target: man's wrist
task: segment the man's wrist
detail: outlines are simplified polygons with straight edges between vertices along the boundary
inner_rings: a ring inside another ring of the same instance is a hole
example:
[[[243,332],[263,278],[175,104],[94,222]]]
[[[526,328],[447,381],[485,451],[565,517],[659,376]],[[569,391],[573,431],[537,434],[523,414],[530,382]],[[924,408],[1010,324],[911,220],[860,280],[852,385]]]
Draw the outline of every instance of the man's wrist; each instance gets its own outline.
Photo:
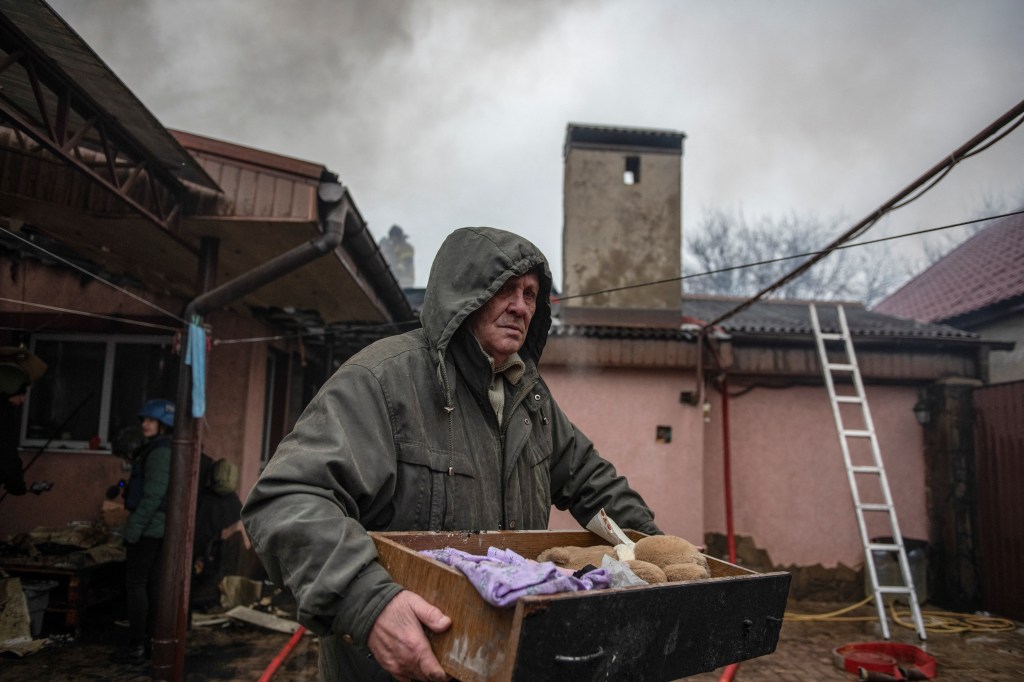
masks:
[[[365,646],[370,632],[378,617],[390,601],[403,590],[402,586],[394,582],[389,573],[375,561],[365,567],[351,583],[346,591],[349,594],[366,595],[359,604],[348,604],[338,613],[331,628],[347,643]]]

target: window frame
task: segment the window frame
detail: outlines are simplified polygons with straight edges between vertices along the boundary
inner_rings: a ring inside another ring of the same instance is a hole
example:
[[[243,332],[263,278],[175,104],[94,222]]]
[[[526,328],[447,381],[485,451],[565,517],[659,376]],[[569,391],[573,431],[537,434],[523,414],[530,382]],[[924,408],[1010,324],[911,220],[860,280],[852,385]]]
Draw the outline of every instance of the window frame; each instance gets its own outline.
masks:
[[[171,346],[173,355],[174,335],[144,335],[55,332],[44,332],[31,335],[30,348],[35,354],[38,341],[45,341],[69,343],[105,343],[102,380],[100,390],[100,404],[96,434],[100,439],[100,445],[98,450],[91,447],[89,441],[69,439],[60,439],[55,436],[47,438],[28,438],[28,431],[33,395],[33,387],[29,386],[22,412],[19,433],[19,445],[23,448],[38,448],[57,449],[67,452],[111,452],[110,441],[113,434],[108,433],[111,415],[116,353],[119,344],[134,345],[152,345]],[[68,409],[73,409],[75,405],[68,405]]]

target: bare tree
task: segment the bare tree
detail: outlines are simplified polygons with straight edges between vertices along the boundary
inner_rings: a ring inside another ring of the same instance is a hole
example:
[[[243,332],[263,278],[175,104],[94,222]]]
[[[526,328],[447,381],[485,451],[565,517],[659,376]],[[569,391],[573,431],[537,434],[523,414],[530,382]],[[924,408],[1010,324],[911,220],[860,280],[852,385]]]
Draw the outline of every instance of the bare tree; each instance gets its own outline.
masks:
[[[707,212],[692,237],[686,240],[684,251],[685,274],[684,289],[690,292],[744,296],[756,293],[791,271],[808,258],[777,260],[793,255],[810,253],[828,243],[842,228],[840,219],[822,220],[813,215],[803,216],[792,213],[779,219],[764,215],[750,222],[740,209],[731,214],[720,209]],[[895,262],[890,250],[865,247],[834,252],[796,279],[774,293],[774,297],[787,299],[858,300],[870,305],[884,297],[903,277],[902,269]],[[763,263],[740,268],[735,266]]]

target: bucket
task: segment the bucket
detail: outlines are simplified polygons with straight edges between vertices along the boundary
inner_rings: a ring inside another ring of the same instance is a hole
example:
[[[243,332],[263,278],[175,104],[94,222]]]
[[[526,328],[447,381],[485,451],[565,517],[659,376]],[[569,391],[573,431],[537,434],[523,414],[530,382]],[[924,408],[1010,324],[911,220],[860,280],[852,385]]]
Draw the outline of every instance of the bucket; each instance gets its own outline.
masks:
[[[919,539],[903,538],[904,544],[916,596],[919,604],[925,604],[928,598],[927,579],[927,542]],[[873,550],[871,553],[880,585],[904,585],[897,554],[889,551]],[[897,599],[909,603],[906,596],[886,594],[883,601],[888,605]],[[893,537],[876,537],[871,539],[871,543],[890,544],[894,542]],[[871,595],[870,577],[866,566],[864,572],[865,594]]]
[[[30,617],[30,631],[33,638],[40,636],[42,629],[45,612],[48,605],[51,590],[59,585],[57,581],[28,580],[22,579],[22,590],[26,598]]]

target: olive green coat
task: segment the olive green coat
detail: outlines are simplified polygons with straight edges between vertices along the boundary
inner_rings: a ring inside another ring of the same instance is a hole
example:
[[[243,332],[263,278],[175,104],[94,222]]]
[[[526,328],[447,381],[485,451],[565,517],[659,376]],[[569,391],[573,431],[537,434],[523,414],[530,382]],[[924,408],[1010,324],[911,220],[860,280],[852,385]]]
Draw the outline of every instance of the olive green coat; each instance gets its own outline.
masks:
[[[348,360],[320,390],[278,449],[249,496],[242,513],[246,528],[272,580],[287,587],[297,599],[299,621],[322,636],[321,673],[325,678],[368,679],[381,672],[362,649],[377,615],[400,588],[376,561],[376,550],[366,531],[546,529],[552,504],[568,511],[583,525],[603,506],[621,526],[658,534],[651,511],[560,409],[536,370],[550,327],[551,275],[543,255],[529,242],[513,234],[490,228],[463,228],[447,238],[434,261],[421,312],[422,329],[378,341]],[[486,396],[491,373],[489,360],[463,325],[467,316],[491,298],[508,278],[537,270],[542,285],[536,311],[520,354],[527,370],[517,386],[507,388],[503,423],[499,424]]]

